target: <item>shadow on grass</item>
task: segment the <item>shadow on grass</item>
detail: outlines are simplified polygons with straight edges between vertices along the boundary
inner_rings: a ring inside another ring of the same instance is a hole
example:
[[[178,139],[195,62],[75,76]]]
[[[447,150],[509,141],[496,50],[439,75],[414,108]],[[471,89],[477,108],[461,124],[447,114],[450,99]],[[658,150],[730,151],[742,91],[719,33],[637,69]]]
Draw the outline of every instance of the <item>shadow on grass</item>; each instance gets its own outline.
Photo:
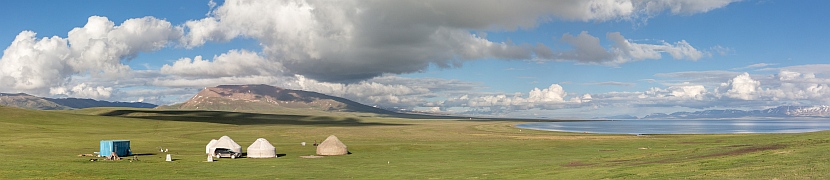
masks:
[[[359,119],[350,117],[345,118],[322,116],[288,115],[276,114],[266,114],[237,112],[211,111],[154,110],[114,110],[99,114],[100,116],[112,116],[132,118],[173,121],[200,122],[239,125],[302,125],[325,126],[390,126],[409,125],[407,124],[396,124],[372,122],[363,122]]]

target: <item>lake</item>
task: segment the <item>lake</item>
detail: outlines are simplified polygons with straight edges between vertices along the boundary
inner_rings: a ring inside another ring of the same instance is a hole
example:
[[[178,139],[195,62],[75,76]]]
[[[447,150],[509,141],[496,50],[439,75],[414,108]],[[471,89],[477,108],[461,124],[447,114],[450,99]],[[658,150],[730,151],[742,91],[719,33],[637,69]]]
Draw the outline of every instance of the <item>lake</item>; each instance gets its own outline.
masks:
[[[625,120],[597,121],[555,122],[546,122],[522,124],[516,126],[520,128],[551,131],[557,131],[587,133],[610,134],[726,134],[749,133],[793,133],[812,132],[826,130],[830,130],[830,119],[787,120],[777,120],[765,119],[763,120]]]

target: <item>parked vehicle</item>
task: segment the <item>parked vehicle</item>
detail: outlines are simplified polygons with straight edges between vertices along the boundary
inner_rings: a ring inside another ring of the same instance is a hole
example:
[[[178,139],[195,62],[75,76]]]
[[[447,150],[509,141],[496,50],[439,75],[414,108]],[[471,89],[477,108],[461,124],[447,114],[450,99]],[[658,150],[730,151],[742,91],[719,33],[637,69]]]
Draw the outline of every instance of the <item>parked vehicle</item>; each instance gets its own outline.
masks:
[[[213,154],[214,154],[214,157],[219,158],[224,158],[222,157],[229,158],[227,157],[234,159],[241,156],[241,153],[239,152],[235,152],[229,149],[223,148],[216,148]]]

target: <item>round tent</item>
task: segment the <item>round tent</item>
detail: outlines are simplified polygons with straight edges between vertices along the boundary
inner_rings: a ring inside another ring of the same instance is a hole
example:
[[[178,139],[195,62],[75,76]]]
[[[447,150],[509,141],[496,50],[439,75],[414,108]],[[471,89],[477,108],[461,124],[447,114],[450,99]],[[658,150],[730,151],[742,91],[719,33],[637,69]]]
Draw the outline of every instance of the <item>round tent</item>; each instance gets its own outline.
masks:
[[[247,157],[250,158],[272,158],[276,157],[275,147],[267,140],[263,138],[258,138],[256,141],[247,148]]]
[[[347,146],[340,141],[336,136],[332,135],[331,135],[322,142],[317,147],[316,153],[319,155],[326,155],[330,156],[335,155],[345,155],[349,153],[347,149]]]
[[[229,137],[227,136],[223,136],[219,139],[218,139],[216,143],[211,147],[210,146],[208,150],[211,154],[217,148],[225,148],[235,152],[242,153],[242,147]]]
[[[206,146],[206,154],[212,154],[212,151],[216,148],[211,148],[219,141],[215,139],[212,139]]]

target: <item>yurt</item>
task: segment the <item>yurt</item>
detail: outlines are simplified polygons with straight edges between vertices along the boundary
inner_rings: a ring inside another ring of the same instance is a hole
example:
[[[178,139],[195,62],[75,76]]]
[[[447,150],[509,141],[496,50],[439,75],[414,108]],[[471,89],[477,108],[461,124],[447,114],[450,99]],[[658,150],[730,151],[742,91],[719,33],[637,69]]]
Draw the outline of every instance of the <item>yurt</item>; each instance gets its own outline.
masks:
[[[250,158],[275,158],[276,156],[275,147],[267,140],[263,138],[258,138],[256,141],[247,148],[247,157]]]
[[[214,153],[212,151],[216,148],[211,148],[219,141],[215,139],[212,139],[206,146],[206,154],[210,154]]]
[[[332,135],[331,135],[322,142],[317,147],[316,153],[319,155],[333,156],[336,155],[345,155],[349,153],[347,149],[347,146],[340,141],[336,136]]]
[[[216,148],[224,148],[229,149],[235,152],[242,153],[241,149],[242,149],[240,145],[238,144],[228,136],[223,136],[215,142],[212,146],[208,147],[208,150],[209,154],[213,152]]]

